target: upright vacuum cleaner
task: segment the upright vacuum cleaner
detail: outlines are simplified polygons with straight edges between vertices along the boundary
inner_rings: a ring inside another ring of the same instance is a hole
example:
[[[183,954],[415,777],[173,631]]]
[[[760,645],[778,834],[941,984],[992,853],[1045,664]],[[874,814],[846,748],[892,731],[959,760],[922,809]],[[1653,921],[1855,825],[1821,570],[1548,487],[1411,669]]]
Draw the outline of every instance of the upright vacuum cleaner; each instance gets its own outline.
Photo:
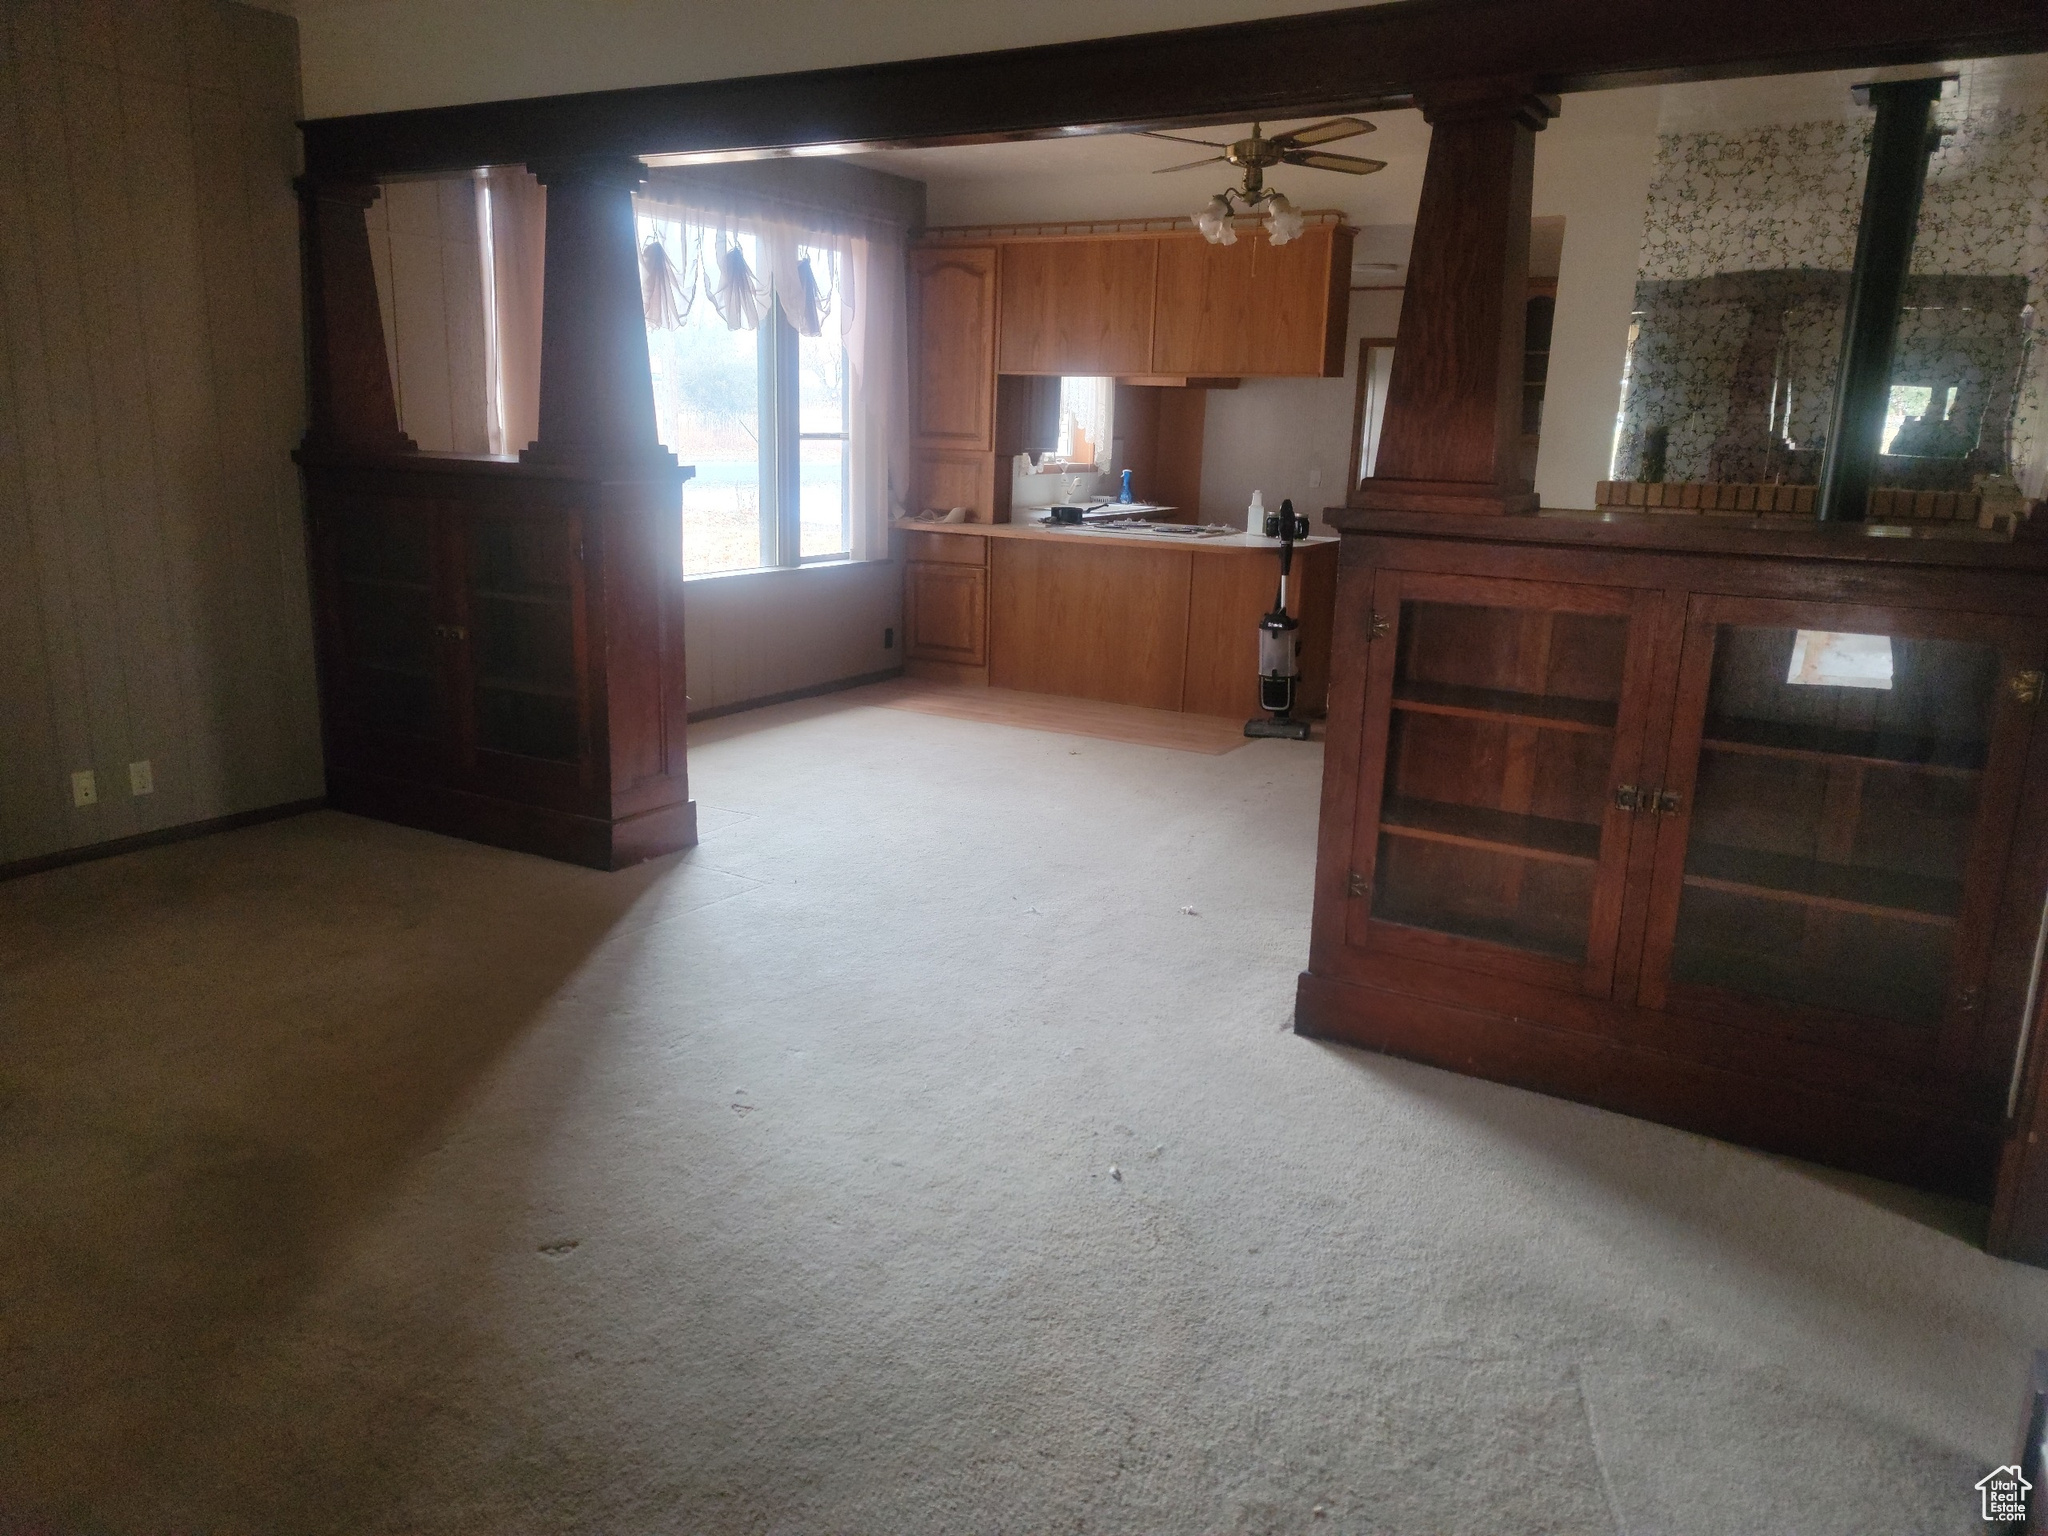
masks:
[[[1310,740],[1310,722],[1292,718],[1299,680],[1299,624],[1286,610],[1293,543],[1309,534],[1308,518],[1295,514],[1290,500],[1284,500],[1280,512],[1266,514],[1263,531],[1266,537],[1280,539],[1280,574],[1275,606],[1259,621],[1259,704],[1269,715],[1246,722],[1245,737]]]

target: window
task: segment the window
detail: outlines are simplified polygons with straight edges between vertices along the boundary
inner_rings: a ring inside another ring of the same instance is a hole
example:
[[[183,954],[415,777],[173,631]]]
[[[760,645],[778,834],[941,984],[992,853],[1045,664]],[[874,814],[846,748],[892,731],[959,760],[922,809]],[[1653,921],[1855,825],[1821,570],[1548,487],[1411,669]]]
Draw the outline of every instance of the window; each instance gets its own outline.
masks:
[[[1094,465],[1100,473],[1111,471],[1114,455],[1114,379],[1109,377],[1065,376],[1059,380],[1059,412],[1055,456],[1063,463]]]
[[[659,239],[682,275],[677,306],[682,318],[673,328],[649,325],[648,336],[659,438],[694,474],[683,489],[683,574],[692,577],[850,558],[852,546],[850,373],[847,348],[836,312],[840,255],[832,250],[797,245],[796,267],[813,313],[823,312],[818,335],[801,335],[784,311],[773,279],[759,276],[770,263],[757,235],[642,215],[638,220],[641,245]]]
[[[802,562],[847,558],[851,545],[849,365],[845,343],[835,327],[826,326],[818,336],[797,335],[799,450],[799,557]]]

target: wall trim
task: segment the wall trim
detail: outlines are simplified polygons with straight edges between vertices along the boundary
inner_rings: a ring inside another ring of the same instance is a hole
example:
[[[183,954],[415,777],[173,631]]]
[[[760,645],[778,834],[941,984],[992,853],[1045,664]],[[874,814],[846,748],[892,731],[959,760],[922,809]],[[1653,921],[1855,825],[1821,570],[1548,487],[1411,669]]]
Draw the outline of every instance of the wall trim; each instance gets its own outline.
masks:
[[[110,858],[140,850],[183,841],[304,814],[327,806],[325,795],[154,830],[135,835],[56,851],[0,864],[0,882],[77,864]]]
[[[904,676],[904,667],[900,666],[808,686],[748,700],[717,705],[690,711],[687,718],[692,723],[707,721],[729,715],[848,690]]]

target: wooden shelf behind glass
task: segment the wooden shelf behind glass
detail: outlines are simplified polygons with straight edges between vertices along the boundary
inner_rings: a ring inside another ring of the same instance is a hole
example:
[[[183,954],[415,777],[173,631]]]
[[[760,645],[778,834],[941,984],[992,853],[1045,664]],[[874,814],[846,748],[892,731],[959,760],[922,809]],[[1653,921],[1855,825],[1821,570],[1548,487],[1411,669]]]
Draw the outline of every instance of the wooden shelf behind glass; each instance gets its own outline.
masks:
[[[1960,882],[1890,870],[1826,862],[1710,844],[1695,844],[1688,850],[1684,880],[1688,886],[1863,915],[1943,927],[1954,927],[1963,896]]]
[[[1452,844],[1548,862],[1589,865],[1598,863],[1601,827],[1573,822],[1415,798],[1396,798],[1383,802],[1379,830],[1390,835]]]
[[[1987,744],[1897,733],[1861,732],[1830,727],[1724,717],[1705,722],[1702,749],[1831,763],[1847,762],[1949,777],[1971,777],[1983,772]]]
[[[1612,731],[1619,706],[1614,702],[1430,683],[1402,681],[1396,684],[1392,705],[1397,710],[1524,723],[1548,729],[1586,733]]]

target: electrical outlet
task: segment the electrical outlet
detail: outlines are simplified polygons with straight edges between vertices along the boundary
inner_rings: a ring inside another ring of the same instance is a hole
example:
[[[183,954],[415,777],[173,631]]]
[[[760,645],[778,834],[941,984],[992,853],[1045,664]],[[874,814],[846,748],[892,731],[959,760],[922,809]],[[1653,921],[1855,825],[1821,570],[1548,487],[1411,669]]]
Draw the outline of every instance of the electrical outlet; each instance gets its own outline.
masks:
[[[97,793],[95,775],[92,770],[75,771],[71,776],[71,788],[74,807],[81,808],[93,805],[97,802]]]
[[[1308,472],[1307,484],[1311,488],[1320,488],[1322,483],[1322,474],[1320,468],[1311,468]]]
[[[149,760],[141,760],[128,764],[128,774],[132,796],[140,797],[153,793],[154,788],[152,767]]]

